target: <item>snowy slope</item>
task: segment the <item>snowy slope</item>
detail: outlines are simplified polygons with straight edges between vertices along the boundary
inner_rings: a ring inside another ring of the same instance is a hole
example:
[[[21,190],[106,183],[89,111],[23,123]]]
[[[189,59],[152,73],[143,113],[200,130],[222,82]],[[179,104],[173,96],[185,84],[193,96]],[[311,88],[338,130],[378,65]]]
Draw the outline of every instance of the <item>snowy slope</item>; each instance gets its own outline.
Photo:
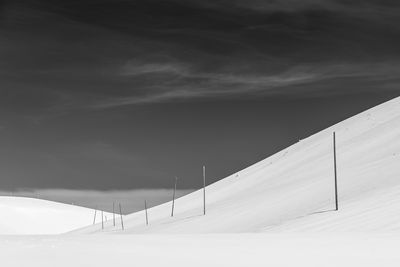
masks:
[[[77,206],[70,205],[49,201],[37,199],[20,197],[0,197],[0,212],[1,216],[0,225],[0,235],[11,234],[57,234],[66,232],[92,224],[94,217],[94,210]],[[108,218],[112,218],[112,214],[104,213]],[[101,217],[98,215],[97,222],[101,221]]]
[[[335,125],[303,140],[264,160],[207,187],[207,216],[202,216],[202,191],[198,191],[178,199],[175,208],[175,218],[170,218],[171,202],[153,208],[148,211],[150,224],[146,228],[144,212],[138,212],[125,217],[126,233],[221,233],[275,231],[301,231],[305,230],[330,231],[400,231],[400,98],[396,98]],[[334,188],[332,131],[336,131],[337,143],[339,198],[340,211],[334,212]],[[79,231],[84,233],[99,232],[98,228],[89,227]],[[106,231],[120,232],[120,230],[108,225]],[[201,179],[201,167],[199,166],[199,179]]]

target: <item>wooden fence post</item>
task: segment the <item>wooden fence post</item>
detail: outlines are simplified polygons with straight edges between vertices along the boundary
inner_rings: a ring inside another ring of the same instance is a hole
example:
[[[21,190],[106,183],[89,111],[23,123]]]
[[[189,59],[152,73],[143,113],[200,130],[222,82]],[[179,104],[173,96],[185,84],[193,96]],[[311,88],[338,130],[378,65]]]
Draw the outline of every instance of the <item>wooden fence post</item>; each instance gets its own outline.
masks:
[[[123,221],[122,212],[121,204],[119,203],[120,217],[121,222],[122,230],[124,230],[124,225]]]
[[[145,209],[146,221],[146,225],[148,225],[148,217],[147,208],[147,204],[146,199],[144,203],[145,205]]]
[[[103,210],[101,210],[101,218],[102,226],[102,230],[104,230],[104,225],[103,214]]]
[[[94,216],[93,225],[95,225],[96,219],[97,207],[95,210]]]
[[[176,177],[175,176],[175,181],[173,193],[172,208],[171,217],[175,216],[174,215],[174,206],[175,198],[177,183],[178,178]]]
[[[335,210],[338,211],[338,194],[337,177],[337,167],[336,150],[336,134],[337,133],[333,132],[333,143],[334,161],[334,169],[335,187]]]
[[[113,225],[115,228],[116,223],[115,225],[115,202],[113,202]]]
[[[203,166],[203,215],[207,214],[206,213],[206,193],[205,189],[206,185],[206,177],[205,166]]]

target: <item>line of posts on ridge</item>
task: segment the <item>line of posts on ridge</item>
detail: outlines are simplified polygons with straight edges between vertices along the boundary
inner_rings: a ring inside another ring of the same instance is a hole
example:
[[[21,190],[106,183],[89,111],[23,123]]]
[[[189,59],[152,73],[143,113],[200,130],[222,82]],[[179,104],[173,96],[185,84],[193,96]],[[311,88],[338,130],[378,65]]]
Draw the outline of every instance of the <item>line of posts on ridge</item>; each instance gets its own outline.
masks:
[[[333,132],[333,145],[334,179],[334,185],[335,207],[335,211],[339,211],[338,200],[338,194],[337,171],[337,167],[336,144],[336,134],[337,133]],[[204,165],[203,168],[203,215],[206,215],[206,168]],[[174,217],[175,205],[176,193],[177,187],[178,177],[175,177],[175,180],[173,190],[172,202],[171,217]],[[122,211],[121,203],[119,203],[119,209],[120,221],[122,230],[125,230],[124,225]],[[147,202],[145,199],[144,203],[145,219],[146,226],[149,225],[148,213],[147,208]],[[115,228],[116,224],[115,202],[113,202],[113,225]],[[101,220],[102,230],[104,229],[104,219],[103,212],[101,209],[101,214],[102,222]],[[96,224],[96,219],[97,209],[96,207],[94,215],[93,225]]]

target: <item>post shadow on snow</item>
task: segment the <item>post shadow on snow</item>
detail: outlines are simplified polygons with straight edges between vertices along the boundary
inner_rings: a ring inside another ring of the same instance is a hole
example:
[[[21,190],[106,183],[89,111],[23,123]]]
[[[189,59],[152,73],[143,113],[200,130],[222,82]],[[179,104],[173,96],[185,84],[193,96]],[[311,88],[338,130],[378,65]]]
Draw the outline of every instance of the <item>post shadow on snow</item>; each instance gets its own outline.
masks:
[[[182,218],[175,219],[175,220],[162,223],[160,224],[164,225],[171,224],[171,223],[175,223],[177,221],[183,221],[198,217],[202,217],[205,215],[201,214],[197,214],[199,215],[194,215]]]
[[[306,216],[311,215],[317,214],[326,213],[334,211],[338,211],[335,209],[328,209],[330,210],[325,210],[312,212],[307,214]]]

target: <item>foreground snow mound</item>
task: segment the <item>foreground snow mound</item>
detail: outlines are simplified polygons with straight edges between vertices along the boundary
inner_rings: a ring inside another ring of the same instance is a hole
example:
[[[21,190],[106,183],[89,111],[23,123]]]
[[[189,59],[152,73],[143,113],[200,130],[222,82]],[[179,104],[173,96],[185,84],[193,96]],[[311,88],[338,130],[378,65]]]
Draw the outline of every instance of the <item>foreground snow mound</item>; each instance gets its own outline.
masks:
[[[94,210],[77,206],[70,205],[49,201],[37,199],[20,197],[0,197],[0,213],[2,218],[0,221],[0,234],[4,235],[5,234],[57,234],[66,232],[92,224],[94,217]],[[101,220],[101,216],[97,221]]]
[[[400,231],[400,97],[388,102],[364,112],[305,139],[264,160],[208,186],[206,190],[207,214],[203,216],[203,196],[201,190],[178,199],[175,203],[175,217],[170,216],[171,202],[149,209],[149,226],[145,225],[145,212],[138,212],[125,217],[125,233],[144,233],[151,232],[170,233],[251,232],[284,230],[297,231],[309,230],[334,231]],[[332,134],[336,131],[339,198],[339,211],[334,211],[334,186],[333,147]],[[98,232],[100,228],[88,227],[80,232]],[[111,225],[107,225],[106,231],[122,231]],[[199,179],[201,179],[201,171],[199,167]]]
[[[398,267],[400,262],[400,255],[398,251],[400,244],[400,236],[396,234],[311,234],[238,234],[178,235],[113,235],[37,236],[28,238],[19,236],[4,236],[0,239],[1,265],[8,267],[35,266],[46,267],[85,267],[89,266],[102,267],[115,266],[117,262],[119,267],[145,266],[150,267],[168,266],[179,267],[219,267],[223,266],[236,267],[250,266],[255,267],[277,266],[282,267],[378,267]]]

